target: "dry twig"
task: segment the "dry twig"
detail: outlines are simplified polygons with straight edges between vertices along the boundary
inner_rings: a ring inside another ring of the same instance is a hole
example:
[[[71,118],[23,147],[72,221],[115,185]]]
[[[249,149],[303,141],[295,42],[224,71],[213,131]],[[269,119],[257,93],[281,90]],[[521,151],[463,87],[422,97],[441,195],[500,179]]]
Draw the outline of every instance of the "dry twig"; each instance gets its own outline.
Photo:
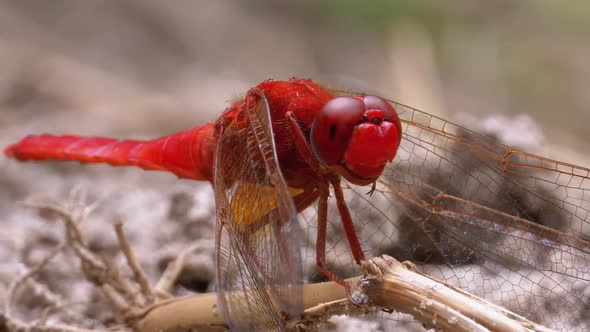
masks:
[[[65,246],[63,243],[54,248],[50,253],[37,264],[28,270],[24,275],[19,278],[14,280],[11,284],[8,289],[7,295],[7,299],[4,306],[4,310],[6,317],[11,317],[11,308],[15,301],[15,295],[18,288],[24,284],[28,280],[38,273],[44,267],[55,257],[61,252]]]
[[[143,295],[148,301],[148,304],[152,302],[154,298],[154,294],[152,289],[143,270],[139,264],[124,234],[123,229],[122,223],[118,222],[115,226],[115,229],[117,236],[121,249],[125,256],[128,264],[132,271],[136,281],[139,285]]]
[[[36,273],[44,266],[58,253],[65,247],[72,249],[80,261],[82,271],[86,279],[100,289],[117,313],[125,317],[143,308],[146,303],[145,299],[136,291],[139,287],[123,276],[110,260],[95,253],[88,247],[81,231],[79,225],[90,209],[78,204],[63,205],[54,202],[36,203],[25,203],[24,206],[38,210],[57,217],[61,220],[64,226],[66,241],[55,249],[39,264],[22,278],[14,282],[9,293],[14,298],[14,290],[22,281]],[[37,324],[34,328],[51,328],[46,324]],[[9,308],[7,308],[7,318],[12,319]],[[14,330],[20,330],[19,324],[14,323]],[[79,200],[78,195],[74,195],[73,200]],[[74,331],[76,328],[71,327]]]
[[[168,264],[166,269],[154,288],[154,292],[161,298],[170,298],[169,293],[178,278],[184,267],[188,258],[196,251],[206,249],[211,247],[210,241],[199,240],[194,242],[189,246],[183,250],[181,252],[173,261]]]

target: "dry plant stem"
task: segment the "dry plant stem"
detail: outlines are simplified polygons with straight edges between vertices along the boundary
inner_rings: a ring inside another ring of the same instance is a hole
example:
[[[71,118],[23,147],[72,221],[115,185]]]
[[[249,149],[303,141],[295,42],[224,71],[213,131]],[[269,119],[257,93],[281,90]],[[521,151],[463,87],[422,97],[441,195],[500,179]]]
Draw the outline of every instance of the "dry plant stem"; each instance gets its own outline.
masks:
[[[38,331],[45,332],[56,332],[60,331],[67,332],[98,332],[101,330],[95,329],[91,330],[59,324],[46,324],[44,318],[41,324],[29,323],[24,322],[11,316],[11,307],[15,301],[15,294],[19,287],[28,281],[52,260],[56,256],[63,251],[65,244],[62,243],[52,249],[50,253],[34,266],[29,271],[19,278],[12,282],[7,293],[7,300],[4,306],[4,314],[0,313],[0,319],[3,323],[4,327],[9,331],[18,332]]]
[[[109,284],[101,285],[101,289],[113,307],[117,309],[117,311],[121,312],[125,312],[129,311],[129,305],[124,297],[115,289]]]
[[[189,256],[193,254],[196,250],[207,248],[211,245],[210,241],[204,241],[200,240],[194,242],[188,247],[181,251],[177,258],[168,264],[166,269],[154,288],[154,292],[161,298],[168,298],[170,297],[169,293],[183,269]]]
[[[126,258],[127,262],[133,273],[135,279],[139,285],[144,297],[151,303],[154,298],[153,290],[150,286],[146,276],[143,270],[139,264],[124,234],[123,229],[122,223],[118,223],[115,225],[115,229],[120,246]]]
[[[129,280],[123,277],[119,271],[110,260],[105,257],[101,257],[88,248],[85,242],[82,234],[78,226],[81,220],[77,220],[75,216],[83,218],[86,213],[77,213],[55,203],[25,203],[26,208],[27,207],[50,212],[59,217],[64,224],[67,242],[67,246],[69,246],[80,260],[81,264],[81,269],[86,279],[98,287],[116,310],[124,316],[131,315],[139,309],[146,301]]]
[[[355,306],[351,304],[348,298],[342,299],[319,304],[314,307],[305,310],[304,314],[301,320],[294,322],[289,326],[289,330],[296,331],[312,331],[321,330],[321,325],[327,325],[329,320],[332,316],[345,315],[361,315],[369,312],[365,308],[365,306]]]
[[[162,301],[155,304],[148,308],[135,324],[134,329],[137,332],[155,332],[178,331],[188,330],[190,328],[196,328],[200,331],[219,331],[228,330],[217,304],[217,293],[202,294],[175,298]]]
[[[135,328],[137,332],[161,332],[182,330],[182,328],[197,328],[201,331],[217,331],[227,329],[218,305],[216,293],[209,293],[170,299],[160,302],[147,309],[142,317],[137,321]],[[312,310],[308,316],[306,310],[302,321],[291,322],[290,326],[311,325],[321,320],[327,320],[325,312],[329,312],[331,315],[348,313],[352,310],[359,310],[347,303],[347,296],[344,287],[333,282],[304,285],[303,292],[304,308]],[[316,307],[323,303],[332,303],[321,308]],[[345,301],[345,305],[337,301]],[[355,281],[350,279],[346,281]]]
[[[38,321],[44,322],[51,317],[59,316],[64,323],[75,323],[82,324],[87,318],[80,312],[75,311],[70,308],[76,304],[72,303],[67,303],[60,294],[55,293],[49,289],[47,285],[41,283],[34,279],[29,279],[27,282],[27,286],[31,288],[36,294],[43,297],[43,299],[49,304],[43,311],[42,318]]]
[[[102,257],[103,263],[109,276],[115,282],[107,283],[107,285],[112,285],[127,301],[131,306],[141,307],[145,305],[146,301],[138,290],[135,284],[134,284],[128,279],[123,276],[118,268],[114,264],[111,260],[105,257]]]
[[[57,246],[44,258],[37,264],[21,277],[13,281],[9,287],[7,294],[7,300],[4,306],[4,311],[7,317],[11,317],[11,307],[15,300],[14,298],[16,292],[21,285],[35,275],[53,259],[57,254],[61,253],[65,245],[62,243]]]
[[[370,274],[361,281],[362,288],[371,302],[382,308],[387,308],[409,314],[421,322],[431,327],[442,330],[463,331],[552,331],[547,328],[534,323],[505,309],[449,285],[441,282],[418,272],[404,264],[388,256],[374,258],[362,265]]]
[[[98,329],[89,329],[74,327],[66,325],[60,324],[49,324],[39,325],[30,323],[26,323],[22,321],[18,320],[14,318],[10,318],[0,313],[0,321],[3,321],[4,325],[0,324],[0,330],[4,331],[3,328],[4,327],[11,332],[112,332],[112,330]],[[126,329],[121,329],[117,331],[126,331]]]
[[[344,287],[334,282],[324,282],[326,283],[309,284],[304,286],[304,312],[301,320],[292,323],[290,328],[297,331],[302,330],[306,331],[315,329],[328,321],[331,317],[341,315],[358,316],[379,310],[370,304],[358,305],[354,305],[350,303],[349,298]],[[357,284],[361,277],[354,277],[344,281],[349,284]]]

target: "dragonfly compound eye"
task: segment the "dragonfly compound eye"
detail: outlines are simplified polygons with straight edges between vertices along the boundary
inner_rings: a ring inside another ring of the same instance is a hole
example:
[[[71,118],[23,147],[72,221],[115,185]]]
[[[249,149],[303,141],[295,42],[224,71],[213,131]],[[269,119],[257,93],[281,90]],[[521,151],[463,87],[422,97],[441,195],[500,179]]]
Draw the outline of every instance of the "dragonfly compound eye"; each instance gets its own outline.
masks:
[[[360,96],[358,97],[337,97],[328,102],[317,114],[311,129],[310,141],[312,149],[316,157],[324,164],[328,166],[338,165],[343,166],[347,174],[341,174],[349,180],[376,178],[381,174],[387,162],[393,159],[397,151],[401,137],[401,125],[394,107],[388,102],[377,96]]]
[[[353,133],[354,127],[358,124],[366,109],[363,101],[352,97],[336,97],[325,104],[315,117],[311,130],[310,138],[312,150],[317,158],[326,165],[334,165],[340,163]]]

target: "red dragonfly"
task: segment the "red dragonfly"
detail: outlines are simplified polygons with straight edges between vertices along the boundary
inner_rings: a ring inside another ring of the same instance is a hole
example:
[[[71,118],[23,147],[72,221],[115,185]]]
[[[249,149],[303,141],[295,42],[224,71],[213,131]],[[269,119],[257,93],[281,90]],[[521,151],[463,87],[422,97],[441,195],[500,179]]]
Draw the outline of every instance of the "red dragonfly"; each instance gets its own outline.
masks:
[[[590,169],[544,158],[512,148],[422,111],[376,96],[327,89],[310,80],[293,78],[288,81],[265,81],[250,90],[243,99],[235,102],[214,122],[150,141],[120,140],[98,137],[30,135],[5,150],[5,155],[18,160],[73,160],[172,172],[178,177],[211,182],[215,190],[217,210],[216,239],[216,274],[220,304],[229,327],[236,330],[282,329],[286,318],[296,318],[302,313],[302,285],[309,262],[305,244],[315,241],[315,264],[320,274],[347,287],[343,280],[366,256],[387,253],[401,260],[411,259],[426,272],[519,313],[538,322],[560,330],[590,330],[590,242],[583,239],[590,235]]]

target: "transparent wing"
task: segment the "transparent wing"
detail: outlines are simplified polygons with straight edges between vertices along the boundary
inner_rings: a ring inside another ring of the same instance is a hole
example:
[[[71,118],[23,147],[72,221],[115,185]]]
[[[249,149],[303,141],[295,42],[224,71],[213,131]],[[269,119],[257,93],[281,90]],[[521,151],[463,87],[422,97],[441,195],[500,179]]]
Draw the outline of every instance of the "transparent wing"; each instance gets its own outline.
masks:
[[[298,317],[302,310],[300,242],[300,231],[297,221],[297,214],[289,191],[279,170],[275,149],[270,116],[266,99],[263,95],[257,104],[244,112],[222,130],[216,160],[215,188],[217,205],[217,277],[220,301],[224,316],[232,330],[281,330],[286,317]]]
[[[419,265],[425,272],[506,307],[528,318],[558,330],[590,331],[590,243],[586,240],[590,235],[590,170],[518,151],[484,136],[407,106],[393,102],[402,121],[403,139],[396,158],[380,178],[373,196],[366,195],[369,188],[349,185],[346,195],[363,248],[369,257],[387,253],[401,260],[411,260]],[[331,268],[344,277],[357,272],[349,266],[353,266],[337,215],[332,209],[329,213],[331,225],[327,255]],[[302,214],[302,220],[313,225],[316,210],[310,209]],[[313,233],[313,226],[307,226],[309,232]]]

